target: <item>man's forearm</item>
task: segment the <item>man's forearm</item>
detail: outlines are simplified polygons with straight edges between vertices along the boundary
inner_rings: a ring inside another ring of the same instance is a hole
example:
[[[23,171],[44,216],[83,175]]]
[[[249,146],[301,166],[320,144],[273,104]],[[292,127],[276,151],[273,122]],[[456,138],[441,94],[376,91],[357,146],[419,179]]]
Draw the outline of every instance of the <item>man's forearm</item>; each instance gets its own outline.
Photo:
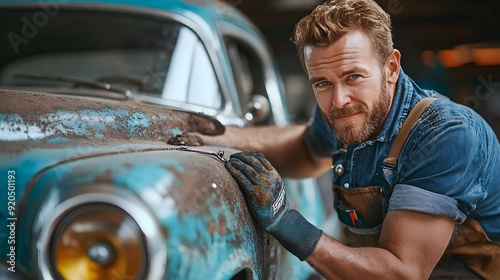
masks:
[[[385,249],[376,247],[365,247],[355,248],[349,247],[323,234],[320,239],[315,249],[306,261],[322,275],[327,279],[425,279],[429,277],[422,275],[422,270],[415,270],[411,271],[402,261],[389,251]]]
[[[201,136],[206,145],[220,145],[235,148],[244,151],[255,151],[262,152],[279,172],[284,177],[298,178],[313,177],[320,175],[330,167],[332,160],[328,158],[324,159],[313,158],[309,153],[303,140],[303,136],[306,129],[306,125],[293,125],[285,127],[268,126],[264,127],[248,127],[244,128],[226,127],[226,131],[223,135],[217,136]]]
[[[346,246],[336,240],[325,235],[321,236],[315,248],[306,261],[328,279],[428,279],[432,271],[443,254],[448,244],[455,227],[456,222],[449,217],[412,211],[397,210],[388,212],[381,230],[379,247],[366,247],[354,248]]]
[[[205,144],[226,146],[238,149],[244,151],[258,151],[263,153],[278,141],[284,141],[282,136],[286,131],[290,130],[290,127],[278,127],[274,126],[256,127],[245,127],[243,128],[227,126],[224,134],[217,136],[207,136],[203,135],[202,138]]]

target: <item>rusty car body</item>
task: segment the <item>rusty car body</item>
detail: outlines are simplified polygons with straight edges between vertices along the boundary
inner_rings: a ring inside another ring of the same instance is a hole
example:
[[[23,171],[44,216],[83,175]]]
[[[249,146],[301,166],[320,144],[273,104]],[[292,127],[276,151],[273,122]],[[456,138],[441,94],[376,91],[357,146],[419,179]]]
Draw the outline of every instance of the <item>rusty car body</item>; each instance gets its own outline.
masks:
[[[204,145],[193,133],[215,135],[223,133],[225,125],[241,126],[271,124],[283,126],[289,123],[280,76],[265,41],[255,27],[231,5],[215,1],[144,1],[134,0],[112,1],[2,1],[0,9],[1,26],[0,57],[0,179],[4,187],[0,193],[0,215],[3,225],[0,229],[0,278],[10,279],[307,279],[315,272],[281,248],[275,239],[258,228],[250,216],[239,188],[224,167],[224,162],[235,149]],[[325,221],[324,206],[314,180],[287,180],[287,190],[291,206],[298,209],[313,223],[320,225]]]

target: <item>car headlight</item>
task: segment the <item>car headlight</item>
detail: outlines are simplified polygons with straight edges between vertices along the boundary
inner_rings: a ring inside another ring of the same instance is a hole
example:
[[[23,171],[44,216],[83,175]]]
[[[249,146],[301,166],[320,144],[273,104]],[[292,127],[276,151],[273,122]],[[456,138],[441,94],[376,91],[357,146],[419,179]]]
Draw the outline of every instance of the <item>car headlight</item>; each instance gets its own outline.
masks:
[[[72,213],[65,217],[57,227],[50,247],[53,269],[59,273],[63,279],[114,279],[120,275],[119,279],[141,279],[145,276],[147,253],[147,243],[137,223],[121,209],[111,205],[99,204],[95,205],[91,204],[75,209]]]
[[[158,279],[163,278],[166,265],[166,244],[161,232],[161,228],[154,217],[137,197],[125,190],[107,185],[94,185],[90,187],[81,188],[76,192],[62,196],[58,194],[53,196],[58,198],[56,202],[48,200],[42,208],[41,217],[36,224],[41,230],[36,244],[40,273],[43,279],[84,279],[88,280],[103,279]]]

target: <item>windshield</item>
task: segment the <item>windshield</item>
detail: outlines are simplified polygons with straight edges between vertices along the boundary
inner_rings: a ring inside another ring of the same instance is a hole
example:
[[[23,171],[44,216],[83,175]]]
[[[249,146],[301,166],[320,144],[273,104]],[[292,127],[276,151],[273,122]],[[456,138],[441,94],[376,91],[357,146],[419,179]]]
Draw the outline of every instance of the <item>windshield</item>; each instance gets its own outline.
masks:
[[[18,87],[43,90],[54,88],[67,88],[84,87],[93,84],[71,82],[77,80],[108,84],[129,90],[134,93],[175,101],[206,106],[213,108],[220,108],[222,103],[220,89],[211,61],[203,44],[192,30],[176,22],[150,17],[93,10],[59,10],[56,16],[51,16],[40,9],[8,9],[2,8],[0,12],[1,19],[0,32],[3,36],[0,40],[0,87]]]

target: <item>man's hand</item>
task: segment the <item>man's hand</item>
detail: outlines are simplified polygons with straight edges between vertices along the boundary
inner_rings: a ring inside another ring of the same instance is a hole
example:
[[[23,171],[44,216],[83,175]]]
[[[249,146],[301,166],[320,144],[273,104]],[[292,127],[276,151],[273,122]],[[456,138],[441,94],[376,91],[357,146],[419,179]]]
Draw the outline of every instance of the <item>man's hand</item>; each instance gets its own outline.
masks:
[[[323,232],[307,221],[301,214],[294,210],[290,210],[288,204],[284,184],[280,175],[269,162],[262,153],[246,152],[233,154],[226,164],[226,167],[235,179],[242,191],[247,202],[247,206],[259,225],[267,232],[274,236],[285,248],[302,260],[308,257],[316,245],[322,233]]]
[[[272,231],[283,217],[288,210],[288,202],[286,198],[285,187],[281,177],[273,167],[261,153],[256,153],[250,152],[248,153],[239,153],[232,155],[226,165],[227,168],[235,179],[243,192],[250,211],[256,219],[258,224],[267,232]]]

